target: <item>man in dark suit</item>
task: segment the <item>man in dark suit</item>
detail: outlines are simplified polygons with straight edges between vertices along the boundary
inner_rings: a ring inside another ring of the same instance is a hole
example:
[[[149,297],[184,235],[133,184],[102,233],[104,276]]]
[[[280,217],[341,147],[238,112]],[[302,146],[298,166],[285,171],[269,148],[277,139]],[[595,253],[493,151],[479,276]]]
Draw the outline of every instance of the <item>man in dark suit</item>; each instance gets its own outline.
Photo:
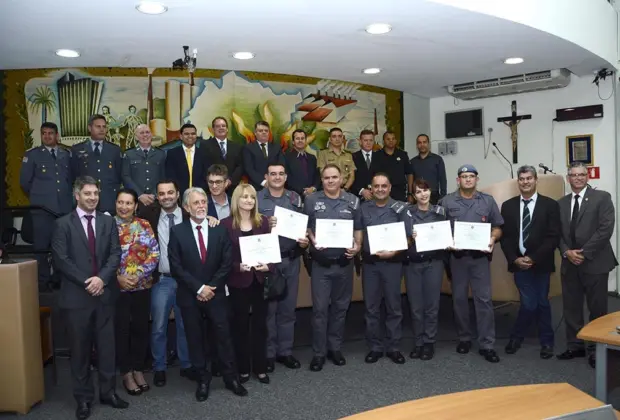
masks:
[[[228,125],[227,120],[223,117],[216,117],[212,122],[212,128],[215,136],[207,140],[202,140],[200,146],[202,149],[204,147],[207,153],[210,164],[221,164],[225,165],[228,171],[230,182],[230,189],[233,190],[241,181],[243,174],[243,159],[242,155],[243,145],[236,142],[231,141],[227,139],[228,129]]]
[[[552,325],[551,310],[548,298],[551,272],[555,272],[554,253],[559,243],[560,232],[559,205],[555,200],[537,193],[537,170],[531,166],[521,166],[517,172],[520,195],[512,198],[503,203],[501,213],[504,220],[503,234],[500,243],[508,264],[508,270],[514,274],[514,280],[520,295],[520,307],[517,319],[505,350],[507,354],[514,354],[520,348],[526,332],[531,323],[536,319],[537,323],[541,348],[539,357],[546,359],[553,357],[554,333]]]
[[[207,196],[203,189],[190,187],[183,195],[183,206],[190,216],[189,220],[173,227],[170,232],[170,241],[168,247],[171,274],[178,281],[177,302],[181,309],[188,343],[190,358],[197,375],[198,386],[195,394],[197,401],[205,401],[208,397],[211,378],[209,355],[205,348],[205,340],[204,317],[211,322],[215,331],[217,351],[225,386],[239,396],[247,396],[247,390],[240,384],[234,363],[234,352],[229,328],[225,284],[232,269],[232,246],[226,230],[222,225],[210,228],[207,219]]]
[[[227,167],[221,164],[210,165],[208,172],[207,183],[209,188],[208,205],[208,215],[219,220],[229,217],[231,213],[230,202],[231,197],[229,192],[230,182]]]
[[[374,199],[370,188],[372,179],[375,173],[382,171],[380,159],[380,154],[373,152],[373,147],[375,143],[374,138],[374,132],[370,130],[364,129],[360,134],[359,142],[362,150],[353,153],[352,157],[356,167],[355,174],[355,179],[350,191],[362,200],[368,201]]]
[[[206,189],[206,174],[209,163],[207,153],[205,149],[196,147],[197,133],[196,127],[192,124],[184,124],[180,130],[182,143],[182,147],[176,147],[167,151],[165,163],[165,169],[166,177],[175,181],[180,190],[181,194],[188,188],[194,186],[201,188]]]
[[[296,129],[292,134],[292,139],[293,147],[284,154],[285,160],[287,177],[286,184],[287,189],[294,191],[303,199],[310,194],[317,191],[320,186],[321,182],[317,165],[317,160],[315,156],[306,152],[307,140],[306,133],[301,129]]]
[[[115,342],[114,323],[115,303],[119,290],[116,274],[122,256],[117,227],[113,218],[97,211],[99,200],[99,189],[96,179],[86,176],[77,178],[74,187],[74,194],[77,204],[76,210],[56,220],[52,241],[52,252],[54,264],[60,275],[61,285],[59,304],[65,315],[71,355],[71,371],[73,383],[73,393],[77,403],[76,418],[81,419],[89,418],[95,390],[91,379],[90,366],[90,358],[94,340],[98,356],[99,384],[100,402],[116,408],[128,408],[128,403],[119,398],[115,392]]]
[[[568,360],[577,357],[585,357],[586,353],[583,341],[577,339],[576,335],[584,325],[583,305],[584,295],[590,315],[590,321],[607,314],[607,298],[609,273],[618,265],[610,241],[615,225],[615,210],[609,193],[588,186],[588,169],[583,163],[573,163],[568,171],[567,180],[571,187],[572,192],[559,200],[561,224],[560,250],[563,257],[561,268],[562,280],[563,312],[566,326],[567,350],[556,357],[561,360]],[[590,366],[595,367],[594,343],[588,347]]]
[[[283,154],[280,145],[275,142],[269,142],[269,135],[270,129],[269,124],[265,121],[258,121],[255,125],[255,133],[256,141],[245,145],[242,153],[244,170],[249,179],[249,183],[259,192],[266,183],[264,176],[267,169],[268,163],[276,162],[280,164],[285,163]]]

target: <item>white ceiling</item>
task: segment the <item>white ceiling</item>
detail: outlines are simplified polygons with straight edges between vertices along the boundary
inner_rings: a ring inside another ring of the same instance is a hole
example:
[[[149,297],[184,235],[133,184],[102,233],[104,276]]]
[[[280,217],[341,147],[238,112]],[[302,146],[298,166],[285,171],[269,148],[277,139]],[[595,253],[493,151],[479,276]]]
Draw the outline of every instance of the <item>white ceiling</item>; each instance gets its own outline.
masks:
[[[581,76],[609,65],[601,58],[572,43],[523,25],[422,0],[160,0],[170,8],[166,14],[155,16],[144,15],[135,10],[136,0],[107,0],[103,2],[88,0],[1,0],[0,5],[0,69],[56,67],[170,67],[174,60],[181,57],[183,44],[198,49],[198,68],[262,71],[361,82],[429,97],[446,95],[446,85],[564,67]],[[387,35],[372,36],[363,31],[367,24],[383,21],[392,25],[393,31]],[[60,48],[78,49],[82,55],[75,60],[56,57],[54,51]],[[243,61],[232,59],[231,54],[236,51],[252,51],[257,55],[253,60]],[[513,56],[525,57],[525,63],[513,66],[504,65],[502,59]],[[363,75],[361,69],[378,66],[384,70],[379,75]]]

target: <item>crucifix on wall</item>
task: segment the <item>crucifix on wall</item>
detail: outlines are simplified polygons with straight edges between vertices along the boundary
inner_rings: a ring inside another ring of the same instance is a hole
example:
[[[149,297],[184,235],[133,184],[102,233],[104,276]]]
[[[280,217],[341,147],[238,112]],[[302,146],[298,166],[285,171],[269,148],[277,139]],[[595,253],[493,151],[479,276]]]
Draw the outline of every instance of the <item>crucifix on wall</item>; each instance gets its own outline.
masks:
[[[523,120],[531,119],[531,114],[518,116],[517,113],[517,103],[515,99],[511,103],[511,115],[507,117],[501,117],[497,119],[498,122],[502,122],[511,129],[511,137],[513,156],[513,163],[518,163],[518,124]]]

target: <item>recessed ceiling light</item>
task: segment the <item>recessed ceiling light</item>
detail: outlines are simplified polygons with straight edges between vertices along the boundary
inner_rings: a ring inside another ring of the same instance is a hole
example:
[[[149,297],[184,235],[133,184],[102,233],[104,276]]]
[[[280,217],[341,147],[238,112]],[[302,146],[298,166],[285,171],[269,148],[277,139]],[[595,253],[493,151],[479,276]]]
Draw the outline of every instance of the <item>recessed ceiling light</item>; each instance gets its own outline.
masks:
[[[76,58],[80,56],[80,53],[77,51],[69,49],[59,49],[56,51],[56,55],[67,58]]]
[[[390,32],[392,29],[391,25],[382,23],[376,23],[374,24],[368,25],[366,28],[366,32],[370,34],[376,35],[383,34]]]
[[[381,69],[379,68],[366,68],[368,69],[364,69],[363,72],[365,74],[377,74],[381,72]]]
[[[254,53],[250,52],[237,52],[233,54],[233,58],[241,60],[247,60],[251,59],[255,57]]]
[[[141,1],[135,8],[140,12],[146,14],[155,15],[164,13],[169,9],[165,5],[159,2],[149,1]]]
[[[520,64],[524,62],[524,59],[519,57],[512,57],[504,60],[504,63],[507,64]]]

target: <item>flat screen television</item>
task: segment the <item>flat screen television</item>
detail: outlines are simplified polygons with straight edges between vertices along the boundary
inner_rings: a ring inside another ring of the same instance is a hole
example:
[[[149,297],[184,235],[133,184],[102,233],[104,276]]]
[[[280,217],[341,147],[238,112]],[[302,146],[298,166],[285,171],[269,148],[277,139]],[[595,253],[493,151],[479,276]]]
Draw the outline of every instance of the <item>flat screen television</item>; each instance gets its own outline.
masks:
[[[483,135],[483,126],[482,109],[473,109],[469,110],[452,112],[447,112],[445,115],[445,139],[470,137]]]

